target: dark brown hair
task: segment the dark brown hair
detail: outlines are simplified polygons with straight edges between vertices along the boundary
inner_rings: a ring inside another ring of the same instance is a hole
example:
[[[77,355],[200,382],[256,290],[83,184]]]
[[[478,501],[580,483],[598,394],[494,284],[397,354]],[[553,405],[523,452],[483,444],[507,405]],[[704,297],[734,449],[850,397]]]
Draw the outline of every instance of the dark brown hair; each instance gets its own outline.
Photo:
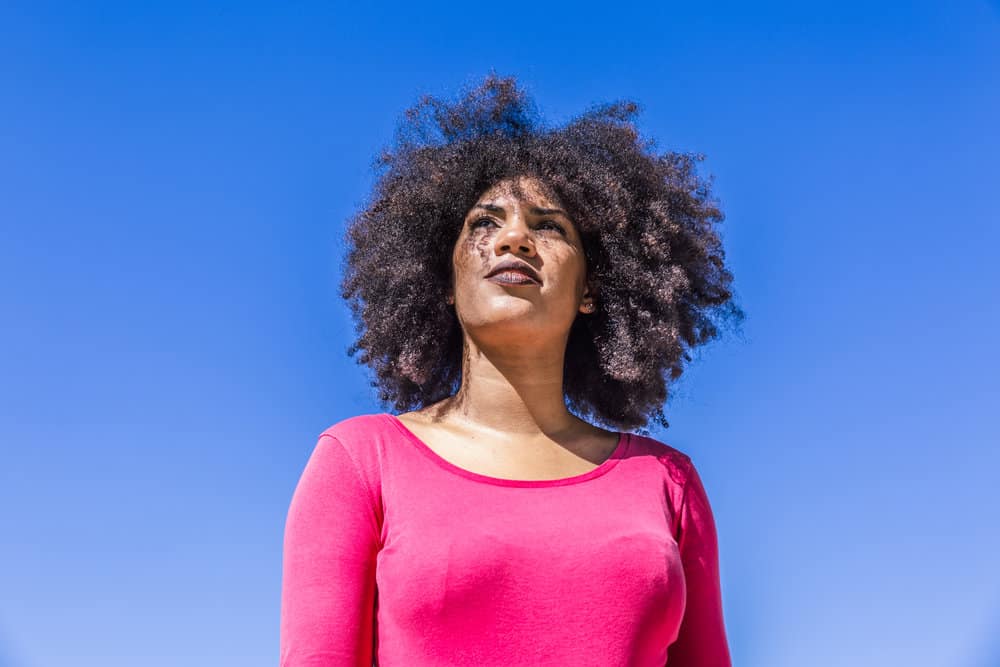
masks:
[[[564,369],[564,396],[573,413],[619,430],[634,430],[652,420],[668,428],[663,410],[669,383],[681,375],[690,350],[717,337],[722,321],[741,322],[745,313],[733,302],[732,281],[716,226],[723,218],[706,181],[695,172],[700,156],[655,150],[653,141],[642,141],[632,121],[639,107],[631,100],[599,105],[557,128],[546,125],[514,78],[490,74],[478,85],[470,88],[453,103],[426,95],[403,114],[392,143],[375,161],[376,183],[364,207],[349,221],[341,292],[354,315],[357,338],[347,351],[373,370],[380,400],[400,412],[429,405],[455,393],[461,381],[462,330],[453,307],[444,300],[451,282],[452,252],[467,212],[487,188],[503,179],[525,175],[540,179],[555,191],[582,236],[589,278],[596,289],[596,312],[577,316],[568,338]]]

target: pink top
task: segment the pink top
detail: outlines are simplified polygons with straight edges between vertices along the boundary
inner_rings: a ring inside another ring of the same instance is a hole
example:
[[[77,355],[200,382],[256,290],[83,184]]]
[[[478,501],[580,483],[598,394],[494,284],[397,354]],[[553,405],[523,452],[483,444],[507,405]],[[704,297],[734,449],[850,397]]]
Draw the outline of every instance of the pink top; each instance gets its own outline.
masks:
[[[590,472],[555,480],[508,480],[475,473],[451,464],[427,446],[390,413],[351,416],[322,432],[291,499],[285,530],[280,633],[280,667],[494,665],[665,666],[676,667],[732,667],[723,618],[715,523],[705,490],[689,456],[651,437],[623,432],[611,457]]]

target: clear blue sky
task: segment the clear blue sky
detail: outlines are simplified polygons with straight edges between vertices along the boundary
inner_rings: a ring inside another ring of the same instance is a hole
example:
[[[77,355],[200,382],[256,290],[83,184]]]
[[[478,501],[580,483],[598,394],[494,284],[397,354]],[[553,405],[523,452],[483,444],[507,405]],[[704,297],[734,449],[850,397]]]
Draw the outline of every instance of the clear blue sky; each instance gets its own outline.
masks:
[[[668,404],[672,428],[653,434],[694,457],[712,499],[719,531],[725,610],[734,660],[743,667],[1000,666],[1000,505],[998,191],[1000,180],[1000,4],[962,1],[898,3],[826,2],[586,4],[508,3],[360,7],[325,3],[4,3],[0,9],[0,556],[0,665],[22,667],[276,666],[282,531],[290,495],[320,430],[353,414],[380,411],[363,369],[344,354],[353,337],[351,321],[337,294],[343,225],[371,186],[370,160],[391,136],[398,114],[424,92],[447,96],[493,69],[519,77],[551,120],[562,121],[594,102],[631,97],[645,106],[639,127],[666,149],[703,152],[727,216],[723,231],[740,301],[748,315],[743,334],[704,349]]]

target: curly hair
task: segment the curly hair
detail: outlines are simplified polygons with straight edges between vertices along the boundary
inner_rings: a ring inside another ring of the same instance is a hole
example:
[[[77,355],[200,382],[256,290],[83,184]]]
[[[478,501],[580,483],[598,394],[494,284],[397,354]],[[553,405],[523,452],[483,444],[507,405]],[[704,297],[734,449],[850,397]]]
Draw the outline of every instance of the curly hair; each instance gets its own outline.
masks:
[[[455,312],[444,300],[452,278],[452,252],[465,216],[484,191],[500,180],[521,176],[536,177],[555,192],[581,235],[589,278],[596,289],[597,311],[573,321],[567,343],[563,379],[565,401],[572,412],[617,429],[635,430],[651,421],[669,427],[663,411],[669,383],[679,378],[693,348],[717,337],[724,320],[739,322],[746,316],[733,301],[732,280],[716,225],[724,219],[706,181],[695,172],[700,155],[656,151],[654,141],[642,141],[632,121],[639,108],[632,100],[597,105],[562,126],[548,126],[513,77],[502,77],[491,71],[482,83],[467,88],[455,102],[424,95],[399,120],[392,142],[373,163],[377,181],[360,211],[348,223],[341,292],[353,314],[357,339],[346,351],[373,370],[380,400],[400,411],[426,406],[452,395],[461,385],[463,332]]]

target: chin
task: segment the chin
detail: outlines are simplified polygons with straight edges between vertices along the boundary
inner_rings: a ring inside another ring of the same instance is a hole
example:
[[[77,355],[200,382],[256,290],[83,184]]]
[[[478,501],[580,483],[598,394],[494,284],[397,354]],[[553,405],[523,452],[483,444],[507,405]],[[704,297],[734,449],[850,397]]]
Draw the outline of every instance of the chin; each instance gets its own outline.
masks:
[[[479,328],[503,328],[528,332],[543,329],[540,325],[544,321],[538,317],[538,312],[535,306],[529,302],[519,303],[510,303],[509,299],[507,303],[488,303],[493,307],[479,305],[473,313],[463,313],[463,323],[466,329]]]

